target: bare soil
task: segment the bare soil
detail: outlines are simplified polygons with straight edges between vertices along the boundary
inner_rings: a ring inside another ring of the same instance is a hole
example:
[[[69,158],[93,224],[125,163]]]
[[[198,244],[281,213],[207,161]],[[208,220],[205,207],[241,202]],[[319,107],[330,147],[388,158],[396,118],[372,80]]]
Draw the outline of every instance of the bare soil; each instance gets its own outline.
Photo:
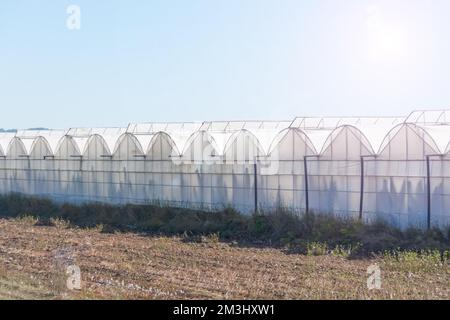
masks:
[[[0,219],[0,299],[7,299],[450,299],[450,270],[448,266],[419,270],[385,265],[382,258],[350,259],[331,255],[313,256],[294,254],[282,249],[244,246],[234,243],[224,243],[207,239],[198,243],[186,242],[180,237],[159,237],[127,233],[102,233],[101,228],[91,229],[69,228],[63,224],[55,226],[39,226],[30,219]],[[381,269],[382,289],[368,290],[367,285],[367,267],[377,263]],[[81,290],[71,290],[67,288],[67,266],[77,265],[81,271]]]

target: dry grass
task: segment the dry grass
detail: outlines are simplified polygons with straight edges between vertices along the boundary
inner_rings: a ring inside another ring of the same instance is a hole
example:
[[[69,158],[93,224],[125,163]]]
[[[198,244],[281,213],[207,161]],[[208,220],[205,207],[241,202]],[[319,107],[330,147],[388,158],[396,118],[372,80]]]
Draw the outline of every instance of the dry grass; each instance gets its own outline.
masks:
[[[411,262],[414,258],[408,257],[409,264],[404,264],[401,258],[399,263],[394,257],[351,260],[338,255],[312,255],[290,254],[282,249],[247,247],[219,242],[215,237],[203,237],[197,242],[187,242],[181,237],[153,237],[128,233],[107,234],[101,232],[100,228],[88,229],[69,228],[62,222],[49,226],[38,226],[34,219],[0,219],[0,298],[75,299],[271,299],[450,299],[450,269],[448,264],[437,264],[432,268],[422,268]],[[378,262],[382,271],[382,290],[368,290],[366,285],[367,277],[366,271],[368,266]],[[66,266],[77,264],[82,271],[82,289],[71,291],[66,288]]]

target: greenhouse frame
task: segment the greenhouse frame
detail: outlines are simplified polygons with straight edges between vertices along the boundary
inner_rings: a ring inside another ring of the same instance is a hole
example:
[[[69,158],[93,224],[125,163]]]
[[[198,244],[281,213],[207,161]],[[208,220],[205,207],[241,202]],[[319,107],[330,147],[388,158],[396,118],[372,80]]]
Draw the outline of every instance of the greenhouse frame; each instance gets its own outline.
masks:
[[[416,227],[423,228],[448,226],[450,222],[450,110],[415,111],[406,117],[374,117],[320,118],[300,117],[290,121],[225,121],[190,123],[134,123],[122,128],[73,128],[66,130],[20,130],[14,133],[0,133],[0,193],[5,194],[14,192],[49,197],[56,200],[75,203],[90,202],[149,204],[159,204],[215,211],[227,207],[232,207],[243,213],[274,210],[284,208],[299,214],[307,211],[361,219],[369,223],[380,219],[400,228]]]

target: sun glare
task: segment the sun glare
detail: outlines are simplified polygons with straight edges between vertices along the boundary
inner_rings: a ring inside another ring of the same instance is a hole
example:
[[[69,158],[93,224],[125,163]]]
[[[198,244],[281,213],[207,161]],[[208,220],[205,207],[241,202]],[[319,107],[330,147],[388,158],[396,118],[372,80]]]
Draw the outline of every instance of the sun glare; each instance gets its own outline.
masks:
[[[368,17],[367,21],[368,29],[368,38],[367,36],[369,57],[378,60],[396,60],[404,57],[406,53],[406,36],[405,31],[399,25],[395,25],[393,22],[385,20],[381,14],[381,10],[377,7],[368,7]]]

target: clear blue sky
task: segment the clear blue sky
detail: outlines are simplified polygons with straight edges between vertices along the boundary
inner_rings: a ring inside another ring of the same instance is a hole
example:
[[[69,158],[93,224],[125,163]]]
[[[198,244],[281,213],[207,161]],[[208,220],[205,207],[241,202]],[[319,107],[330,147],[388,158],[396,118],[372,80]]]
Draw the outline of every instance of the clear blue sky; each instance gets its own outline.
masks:
[[[189,0],[130,1],[120,0],[42,0],[38,1],[0,0],[0,128],[95,126],[122,126],[130,122],[247,119],[290,119],[296,116],[329,115],[395,115],[408,113],[411,109],[425,107],[450,107],[450,0],[394,0]],[[76,3],[81,9],[81,31],[71,31],[66,28],[67,6]]]

